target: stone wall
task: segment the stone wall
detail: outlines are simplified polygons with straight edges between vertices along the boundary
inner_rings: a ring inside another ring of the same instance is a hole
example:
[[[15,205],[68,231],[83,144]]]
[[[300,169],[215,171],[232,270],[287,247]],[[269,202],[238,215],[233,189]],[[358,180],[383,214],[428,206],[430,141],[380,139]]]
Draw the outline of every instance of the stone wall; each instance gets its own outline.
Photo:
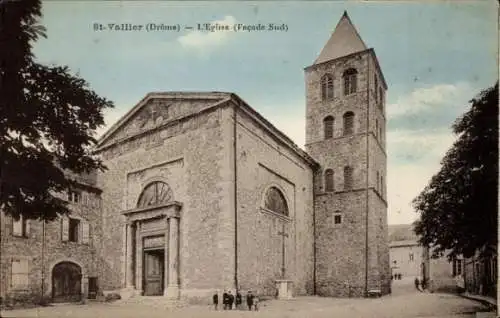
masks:
[[[403,277],[422,277],[421,265],[423,261],[422,257],[423,253],[423,248],[415,242],[413,244],[409,243],[404,245],[403,244],[399,245],[397,241],[395,242],[391,242],[390,251],[390,263],[393,268],[392,274],[402,274]],[[410,259],[410,254],[413,254],[413,260]]]
[[[61,236],[62,230],[61,219],[45,223],[45,243],[43,239],[43,222],[35,220],[28,220],[29,230],[27,237],[12,236],[12,217],[0,213],[1,234],[0,281],[0,296],[2,297],[26,294],[36,297],[42,296],[42,280],[43,282],[43,294],[48,297],[52,297],[52,270],[54,266],[63,261],[73,262],[81,267],[83,287],[82,292],[86,293],[87,277],[102,277],[102,264],[97,251],[102,240],[101,215],[99,199],[99,195],[92,193],[85,193],[88,197],[87,204],[81,203],[70,203],[69,207],[72,212],[69,217],[86,220],[90,226],[90,239],[88,244],[77,242],[63,242]],[[11,285],[11,276],[12,270],[11,263],[13,258],[28,260],[29,276],[29,286],[24,289],[14,289]],[[41,252],[44,246],[43,258]]]
[[[355,296],[362,296],[365,282],[365,247],[366,241],[365,237],[366,229],[365,223],[366,217],[366,190],[318,194],[315,201],[316,217],[316,249],[317,253],[316,268],[316,288],[318,295],[342,297]],[[342,219],[340,224],[334,224],[335,211],[339,213]]]
[[[366,289],[381,289],[384,294],[390,292],[389,260],[387,236],[386,177],[385,122],[383,107],[375,99],[375,90],[382,86],[382,80],[377,80],[379,85],[375,88],[374,81],[375,74],[379,76],[372,51],[368,50],[357,54],[312,66],[306,69],[306,147],[309,154],[321,163],[321,168],[315,176],[316,240],[317,262],[316,285],[318,294],[334,296],[363,296]],[[344,96],[342,73],[349,68],[355,68],[357,72],[357,89],[355,93]],[[334,98],[322,101],[321,86],[321,78],[326,74],[331,74],[334,79]],[[343,115],[348,111],[354,112],[354,130],[352,135],[344,135]],[[334,192],[325,192],[324,171],[331,168],[334,172]],[[323,119],[331,115],[334,119],[333,138],[325,139]],[[344,187],[344,166],[353,167],[353,184],[351,190]],[[335,215],[342,215],[342,224],[334,224]],[[368,276],[366,281],[366,266],[368,262]]]
[[[230,195],[232,178],[229,171],[227,155],[230,135],[226,137],[225,112],[219,108],[176,121],[171,125],[126,141],[120,146],[120,151],[116,151],[116,145],[101,152],[109,169],[98,176],[98,183],[103,191],[103,214],[106,237],[103,241],[102,251],[106,266],[111,270],[106,276],[104,285],[106,289],[118,289],[124,287],[125,259],[124,233],[125,219],[121,212],[134,208],[141,191],[150,181],[160,179],[172,187],[174,200],[182,203],[180,226],[180,285],[183,294],[195,294],[216,288],[224,288],[233,285],[234,257],[234,223]],[[127,147],[126,143],[133,143],[134,147]]]
[[[291,149],[274,138],[260,126],[252,116],[240,110],[238,113],[237,130],[238,222],[238,277],[240,288],[255,290],[260,294],[275,295],[275,280],[281,277],[283,250],[283,237],[278,233],[284,231],[289,236],[285,238],[285,278],[293,280],[295,295],[312,294],[313,290],[313,180],[312,169]],[[276,187],[285,195],[290,217],[282,217],[264,209],[264,199],[266,191],[272,186]]]

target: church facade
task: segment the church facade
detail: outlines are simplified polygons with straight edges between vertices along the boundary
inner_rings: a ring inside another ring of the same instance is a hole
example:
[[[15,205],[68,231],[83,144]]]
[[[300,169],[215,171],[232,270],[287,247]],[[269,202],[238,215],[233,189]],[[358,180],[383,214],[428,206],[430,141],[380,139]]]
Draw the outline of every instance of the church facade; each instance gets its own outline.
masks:
[[[238,97],[229,93],[153,93],[148,95],[104,137],[98,150],[109,170],[97,178],[102,192],[103,225],[110,237],[102,243],[103,259],[109,268],[109,273],[103,276],[101,283],[109,289],[127,288],[147,295],[186,296],[207,296],[216,289],[242,288],[256,290],[269,294],[274,293],[275,279],[282,277],[293,278],[297,290],[304,294],[313,291],[313,169],[318,164]]]
[[[345,12],[316,62],[305,68],[306,98],[306,152],[300,148],[237,95],[223,92],[167,92],[149,93],[101,137],[96,149],[108,169],[95,175],[95,187],[98,191],[100,220],[89,233],[99,233],[99,239],[91,238],[93,251],[92,271],[100,290],[119,290],[124,295],[161,295],[173,299],[207,297],[217,289],[253,290],[262,295],[275,295],[277,285],[285,283],[291,295],[311,295],[361,297],[374,290],[386,295],[390,290],[389,250],[387,236],[386,170],[384,97],[387,87],[373,50],[366,47]]]

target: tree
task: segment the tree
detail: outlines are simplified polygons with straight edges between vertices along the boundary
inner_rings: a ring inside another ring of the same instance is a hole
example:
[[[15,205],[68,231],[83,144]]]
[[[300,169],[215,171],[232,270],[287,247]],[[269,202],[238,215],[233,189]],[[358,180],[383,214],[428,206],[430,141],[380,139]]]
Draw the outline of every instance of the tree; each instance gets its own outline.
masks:
[[[420,243],[434,248],[433,257],[441,256],[446,252],[449,259],[460,254],[470,258],[477,250],[484,256],[491,256],[496,249],[497,243],[498,143],[498,82],[493,86],[483,91],[476,97],[471,100],[471,109],[453,123],[453,130],[458,138],[442,160],[440,171],[431,178],[430,182],[413,202],[415,208],[420,214],[420,218],[415,224],[415,231],[420,237]]]
[[[0,209],[17,219],[21,213],[25,218],[54,220],[59,214],[70,214],[64,200],[60,199],[57,193],[64,192],[77,184],[66,174],[69,172],[77,174],[105,169],[100,159],[94,156],[91,151],[96,142],[94,137],[97,128],[104,125],[103,109],[113,107],[113,103],[101,97],[90,89],[85,80],[71,74],[67,66],[45,66],[35,62],[31,44],[41,36],[45,37],[45,29],[37,23],[41,15],[41,0],[8,1],[0,1],[0,189]]]

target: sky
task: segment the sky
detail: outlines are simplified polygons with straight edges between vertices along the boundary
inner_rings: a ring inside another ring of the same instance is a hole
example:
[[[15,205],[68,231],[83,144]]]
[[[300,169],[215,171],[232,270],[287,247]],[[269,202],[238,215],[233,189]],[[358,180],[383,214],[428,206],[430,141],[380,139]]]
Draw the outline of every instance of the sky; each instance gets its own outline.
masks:
[[[150,91],[233,91],[303,148],[305,138],[305,99],[304,68],[313,63],[345,10],[367,46],[375,50],[387,83],[387,170],[388,224],[411,223],[419,217],[410,204],[440,168],[440,161],[455,139],[451,129],[452,122],[470,107],[468,101],[483,89],[493,85],[498,77],[497,1],[414,2],[376,1],[228,1],[182,2],[160,1],[145,2],[123,1],[44,1],[41,22],[47,28],[47,39],[40,39],[34,45],[34,53],[39,62],[50,65],[66,65],[86,80],[92,90],[115,103],[115,108],[105,113],[106,126],[101,133],[140,101]],[[286,31],[235,32],[231,31],[198,31],[197,26],[206,23],[231,26],[235,24],[256,25],[286,25]],[[110,30],[108,25],[121,23],[143,26],[139,31]],[[148,23],[178,26],[178,30],[145,31]],[[107,30],[99,30],[99,25],[105,26]]]

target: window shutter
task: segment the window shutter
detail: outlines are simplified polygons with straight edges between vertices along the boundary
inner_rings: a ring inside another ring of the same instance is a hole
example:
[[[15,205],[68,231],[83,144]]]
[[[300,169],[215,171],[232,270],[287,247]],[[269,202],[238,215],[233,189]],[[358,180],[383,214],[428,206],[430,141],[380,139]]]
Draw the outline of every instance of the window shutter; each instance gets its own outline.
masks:
[[[31,221],[30,220],[26,220],[25,223],[25,235],[26,237],[30,237],[30,225]]]
[[[22,216],[20,216],[18,220],[15,220],[12,216],[12,234],[16,236],[20,236],[23,234],[22,221]]]
[[[27,288],[29,284],[29,266],[28,259],[22,259],[14,258],[11,262],[11,286],[16,289],[21,288]]]
[[[4,213],[4,217],[3,220],[5,220],[5,227],[0,230],[5,230],[5,232],[7,235],[11,235],[12,233],[13,220],[12,217],[8,216],[7,217]]]
[[[64,241],[68,241],[69,239],[69,219],[65,216],[63,216],[61,222],[61,240]]]
[[[81,225],[82,229],[82,243],[87,244],[89,243],[90,239],[90,227],[88,222],[83,220],[82,221]]]

